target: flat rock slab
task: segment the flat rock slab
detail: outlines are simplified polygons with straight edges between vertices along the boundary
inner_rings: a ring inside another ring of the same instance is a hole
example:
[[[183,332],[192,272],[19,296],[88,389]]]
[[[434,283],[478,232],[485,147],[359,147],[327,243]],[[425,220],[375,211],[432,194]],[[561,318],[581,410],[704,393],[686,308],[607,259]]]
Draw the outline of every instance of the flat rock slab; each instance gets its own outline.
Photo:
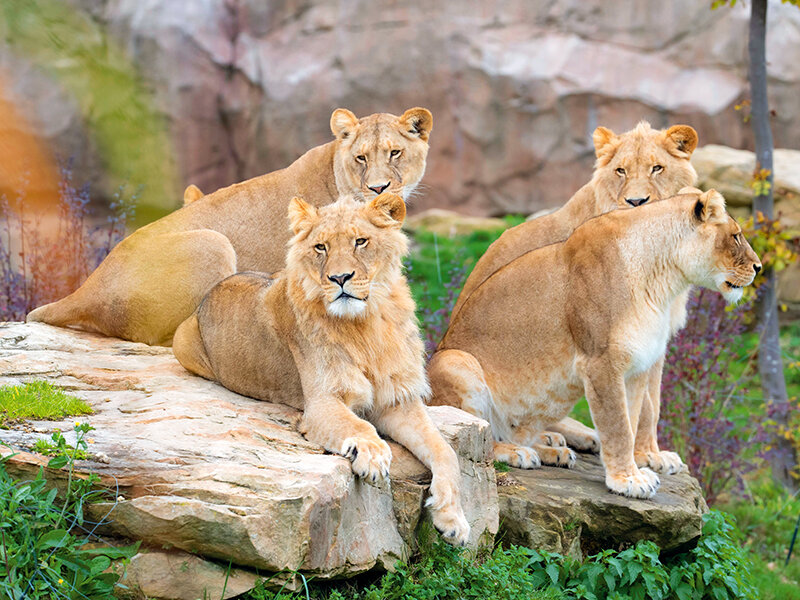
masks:
[[[344,577],[379,566],[390,568],[397,559],[406,558],[414,551],[416,526],[425,516],[423,504],[431,474],[403,447],[392,443],[391,484],[370,485],[354,477],[347,459],[326,453],[296,432],[300,413],[289,407],[246,398],[185,371],[168,350],[40,324],[5,323],[0,324],[0,385],[47,379],[88,402],[96,412],[80,419],[97,428],[91,432],[93,460],[77,462],[79,470],[97,472],[118,497],[117,501],[91,506],[96,517],[109,516],[108,534],[142,541],[153,548],[169,547],[265,573],[297,570],[319,578]],[[470,546],[491,542],[498,528],[498,505],[488,423],[451,407],[431,407],[431,417],[460,456],[465,513],[472,527]],[[47,459],[24,451],[57,428],[71,432],[74,417],[60,422],[31,422],[25,427],[0,432],[0,439],[22,451],[8,465],[20,476],[34,473]]]
[[[575,468],[571,470],[549,467],[533,470],[512,469],[507,473],[498,473],[498,490],[501,518],[501,539],[505,542],[581,557],[592,554],[602,549],[616,548],[642,540],[652,540],[664,550],[676,551],[692,547],[702,531],[702,515],[708,510],[698,482],[687,473],[660,475],[661,487],[652,500],[631,499],[608,492],[604,482],[604,470],[598,455],[580,454]]]

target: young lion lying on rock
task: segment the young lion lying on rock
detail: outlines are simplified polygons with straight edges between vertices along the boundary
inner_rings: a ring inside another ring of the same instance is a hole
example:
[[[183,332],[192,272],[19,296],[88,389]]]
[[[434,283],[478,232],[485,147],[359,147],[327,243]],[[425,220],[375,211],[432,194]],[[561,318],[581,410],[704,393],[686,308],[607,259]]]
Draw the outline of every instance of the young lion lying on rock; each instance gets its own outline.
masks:
[[[407,239],[400,229],[405,216],[405,204],[400,196],[384,193],[365,205],[346,198],[318,210],[296,197],[290,202],[289,213],[294,236],[289,245],[286,269],[273,277],[257,273],[241,273],[225,279],[211,290],[194,314],[176,329],[173,352],[185,368],[241,394],[265,400],[283,402],[304,410],[302,431],[308,439],[351,460],[354,473],[372,481],[389,476],[390,447],[379,437],[376,428],[405,446],[432,471],[431,496],[426,503],[432,509],[433,523],[450,543],[465,544],[470,528],[461,509],[459,487],[460,472],[457,457],[430,420],[422,401],[431,394],[424,367],[424,353],[408,285],[402,273],[402,258],[407,252]]]
[[[654,471],[636,466],[636,436],[650,367],[663,355],[670,332],[670,305],[693,284],[719,290],[729,302],[736,302],[762,266],[736,223],[725,211],[723,196],[712,190],[702,194],[698,190],[632,210],[618,210],[591,219],[576,229],[568,239],[524,254],[493,274],[473,292],[456,315],[428,368],[434,394],[432,404],[451,404],[490,421],[494,435],[496,458],[528,469],[540,461],[568,466],[575,460],[571,450],[548,441],[542,433],[564,418],[585,393],[601,443],[601,455],[606,471],[606,484],[611,491],[631,497],[651,498],[660,484]]]

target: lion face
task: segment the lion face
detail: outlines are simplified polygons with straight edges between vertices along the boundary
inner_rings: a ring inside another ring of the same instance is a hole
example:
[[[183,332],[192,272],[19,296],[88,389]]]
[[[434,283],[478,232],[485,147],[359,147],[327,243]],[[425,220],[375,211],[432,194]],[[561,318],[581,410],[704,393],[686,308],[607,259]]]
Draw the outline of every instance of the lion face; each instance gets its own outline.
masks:
[[[399,117],[386,113],[378,113],[359,119],[351,112],[341,108],[333,111],[330,126],[338,141],[334,169],[338,189],[341,195],[351,195],[356,199],[368,200],[387,191],[407,199],[421,179],[425,171],[429,135],[432,128],[432,114],[424,108],[411,108]]]
[[[406,213],[403,199],[395,194],[383,193],[365,205],[347,196],[332,204],[316,209],[297,197],[292,200],[289,207],[289,216],[295,236],[290,242],[287,260],[287,272],[301,283],[306,299],[311,302],[321,302],[329,315],[339,318],[356,318],[366,314],[371,307],[377,307],[389,294],[392,283],[402,276],[401,271],[402,258],[407,252],[407,239],[400,229]]]
[[[642,121],[632,130],[618,136],[605,127],[598,127],[593,135],[597,159],[593,178],[601,212],[606,212],[619,208],[629,208],[674,196],[683,187],[693,185],[697,175],[689,160],[698,143],[698,135],[692,127],[685,125],[675,125],[666,130],[653,130],[647,122]]]
[[[737,222],[727,214],[723,197],[713,189],[699,195],[692,205],[691,219],[697,230],[697,237],[688,250],[697,284],[719,291],[729,303],[736,303],[741,299],[744,287],[752,283],[756,275],[762,268],[759,258],[744,237],[741,228]]]

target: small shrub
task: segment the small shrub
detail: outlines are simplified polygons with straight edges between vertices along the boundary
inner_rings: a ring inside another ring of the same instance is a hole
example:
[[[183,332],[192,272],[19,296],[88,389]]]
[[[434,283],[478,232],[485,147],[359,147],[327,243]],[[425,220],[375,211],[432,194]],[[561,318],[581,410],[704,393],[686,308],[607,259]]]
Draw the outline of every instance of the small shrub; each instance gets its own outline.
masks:
[[[138,544],[121,548],[84,548],[86,542],[97,540],[93,533],[97,523],[89,523],[84,516],[84,507],[88,503],[102,498],[107,492],[94,489],[98,479],[95,474],[82,479],[73,476],[74,458],[67,452],[60,452],[47,463],[49,468],[68,468],[68,478],[63,503],[57,496],[57,489],[49,485],[41,468],[34,480],[21,481],[13,479],[8,473],[5,466],[10,456],[0,458],[0,597],[15,600],[32,599],[78,598],[94,600],[107,600],[119,586],[120,574],[108,570],[112,559],[128,559],[138,551]],[[86,424],[76,424],[74,429],[77,437],[76,448],[86,452],[85,435],[94,428]]]
[[[470,552],[454,548],[439,540],[424,550],[419,560],[410,564],[398,563],[394,572],[385,574],[377,581],[360,587],[349,584],[313,584],[297,594],[272,594],[260,586],[249,594],[252,599],[300,600],[307,597],[330,600],[403,600],[488,599],[517,600],[561,598],[569,600],[703,600],[707,599],[747,600],[757,598],[757,593],[748,580],[750,565],[731,520],[722,513],[713,511],[704,517],[703,532],[697,547],[690,552],[664,558],[655,544],[644,541],[620,552],[608,550],[588,558],[582,562],[557,554],[520,547],[496,548],[488,557],[476,558]]]
[[[662,404],[659,431],[660,444],[679,453],[702,486],[708,503],[713,503],[722,492],[732,487],[741,490],[744,484],[743,475],[757,467],[758,462],[749,449],[752,437],[756,434],[758,423],[748,419],[733,420],[733,408],[747,400],[747,368],[743,372],[738,351],[741,335],[745,331],[748,304],[728,312],[723,296],[715,292],[703,289],[694,291],[689,299],[687,325],[670,342],[662,383]]]
[[[68,163],[61,167],[58,206],[57,230],[54,235],[49,235],[43,223],[43,214],[26,212],[26,184],[24,176],[12,201],[4,195],[0,196],[0,309],[0,320],[23,320],[26,314],[35,307],[60,299],[76,289],[124,236],[126,224],[133,218],[138,191],[128,195],[126,186],[121,186],[113,196],[110,206],[112,213],[103,225],[91,225],[89,185],[76,186],[71,167]]]

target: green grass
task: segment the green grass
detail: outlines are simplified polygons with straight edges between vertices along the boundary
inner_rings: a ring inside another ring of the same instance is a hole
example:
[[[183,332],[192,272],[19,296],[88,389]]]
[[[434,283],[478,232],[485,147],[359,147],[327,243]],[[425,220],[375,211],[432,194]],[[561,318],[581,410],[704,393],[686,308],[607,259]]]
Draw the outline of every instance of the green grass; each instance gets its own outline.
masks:
[[[59,419],[72,415],[83,415],[92,413],[92,409],[85,402],[78,398],[67,394],[59,388],[47,382],[40,381],[20,385],[0,387],[0,425],[20,419],[31,419],[54,420]]]
[[[428,305],[435,311],[439,306],[439,299],[446,295],[445,283],[449,282],[453,269],[463,269],[466,277],[486,250],[506,229],[502,228],[494,230],[477,231],[467,235],[455,236],[439,236],[429,231],[419,230],[412,235],[413,244],[408,264],[410,265],[408,272],[411,289],[418,306]],[[524,216],[516,215],[504,218],[509,228],[525,221]]]
[[[800,600],[800,539],[796,544],[789,564],[784,566],[793,531],[800,512],[800,498],[793,496],[773,483],[766,472],[762,471],[754,476],[754,481],[749,490],[752,499],[730,498],[721,504],[721,508],[735,517],[745,541],[744,546],[753,561],[752,579],[761,592],[762,600]]]

